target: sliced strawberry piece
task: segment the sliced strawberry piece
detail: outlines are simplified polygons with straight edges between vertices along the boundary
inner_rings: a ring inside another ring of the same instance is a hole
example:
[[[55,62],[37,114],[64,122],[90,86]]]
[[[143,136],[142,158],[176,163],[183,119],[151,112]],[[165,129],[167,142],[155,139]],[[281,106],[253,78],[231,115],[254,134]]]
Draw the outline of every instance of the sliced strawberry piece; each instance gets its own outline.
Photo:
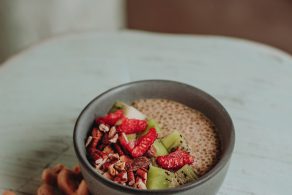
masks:
[[[131,151],[131,155],[135,158],[136,157],[142,156],[150,147],[154,142],[156,139],[158,135],[155,129],[156,128],[150,128],[148,132],[137,140],[135,148]]]
[[[188,153],[188,152],[180,150],[177,150],[165,156],[161,156],[157,157],[156,161],[159,166],[165,169],[170,170],[176,170],[182,167],[187,164],[192,164],[194,161],[193,157]]]
[[[96,124],[100,124],[103,123],[108,125],[113,126],[118,122],[118,120],[122,119],[124,116],[123,112],[122,110],[118,110],[112,113],[110,113],[102,117],[98,117],[96,120]]]
[[[117,131],[127,133],[125,134],[129,134],[141,132],[145,130],[147,126],[147,122],[146,120],[132,119],[125,118],[121,121],[123,122],[117,127]]]

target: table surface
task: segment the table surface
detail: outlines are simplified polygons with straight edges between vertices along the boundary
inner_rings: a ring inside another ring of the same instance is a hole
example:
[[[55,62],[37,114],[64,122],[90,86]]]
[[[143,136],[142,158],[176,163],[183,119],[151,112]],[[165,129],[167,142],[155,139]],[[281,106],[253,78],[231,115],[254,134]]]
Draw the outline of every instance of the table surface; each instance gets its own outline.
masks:
[[[292,102],[292,58],[281,51],[259,44],[242,40],[223,37],[203,36],[171,35],[129,31],[107,33],[84,33],[60,36],[45,41],[13,57],[0,67],[0,190],[9,188],[15,190],[20,194],[34,194],[40,181],[40,174],[43,168],[60,162],[72,167],[77,163],[72,145],[72,133],[75,120],[82,109],[89,101],[102,92],[112,87],[126,82],[144,79],[169,79],[184,82],[200,88],[217,98],[226,108],[233,119],[236,131],[236,144],[229,171],[218,195],[232,194],[247,195],[292,194],[291,180],[292,170],[292,131],[291,126]]]

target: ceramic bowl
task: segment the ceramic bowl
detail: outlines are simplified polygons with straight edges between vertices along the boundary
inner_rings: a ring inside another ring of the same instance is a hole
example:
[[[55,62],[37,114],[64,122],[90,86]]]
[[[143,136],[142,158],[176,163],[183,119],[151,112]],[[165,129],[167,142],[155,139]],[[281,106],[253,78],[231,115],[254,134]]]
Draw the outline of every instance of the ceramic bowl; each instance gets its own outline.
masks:
[[[90,192],[94,195],[106,194],[107,195],[122,195],[135,194],[146,195],[157,194],[164,195],[162,194],[199,195],[215,195],[224,180],[228,167],[234,146],[235,136],[233,124],[229,115],[222,105],[215,99],[201,90],[195,87],[186,84],[173,81],[159,80],[145,80],[143,81],[138,81],[125,84],[119,86],[111,89],[98,96],[89,103],[80,114],[76,122],[73,135],[75,151],[80,164],[82,173],[88,185]],[[219,138],[221,142],[221,148],[222,152],[221,157],[217,164],[208,172],[196,181],[178,187],[161,190],[140,190],[118,184],[107,179],[95,171],[94,167],[90,164],[86,157],[85,140],[93,124],[94,119],[98,116],[105,115],[116,100],[121,100],[125,102],[130,103],[134,100],[142,98],[162,98],[174,100],[200,111],[213,121],[218,131]]]

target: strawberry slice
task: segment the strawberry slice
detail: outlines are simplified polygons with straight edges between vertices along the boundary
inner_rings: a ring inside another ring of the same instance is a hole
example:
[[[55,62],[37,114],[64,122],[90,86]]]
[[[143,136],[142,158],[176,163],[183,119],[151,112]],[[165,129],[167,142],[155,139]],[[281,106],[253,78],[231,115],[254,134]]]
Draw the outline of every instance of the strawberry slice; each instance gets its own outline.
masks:
[[[123,111],[122,110],[118,110],[112,113],[110,113],[102,117],[98,117],[96,120],[96,124],[100,124],[102,123],[107,125],[114,126],[118,121],[124,117]]]
[[[147,126],[147,122],[146,120],[132,119],[124,118],[119,126],[117,126],[117,131],[119,132],[123,132],[127,134],[131,134],[141,132],[145,130]]]
[[[154,142],[156,139],[158,135],[155,129],[156,128],[150,128],[148,132],[137,140],[134,148],[131,152],[131,154],[134,158],[137,157],[141,156],[145,153],[147,152],[147,151]]]
[[[165,169],[170,170],[176,170],[182,167],[187,164],[192,164],[194,161],[193,157],[188,153],[188,152],[177,149],[179,150],[177,150],[167,155],[157,157],[156,161],[159,166]]]

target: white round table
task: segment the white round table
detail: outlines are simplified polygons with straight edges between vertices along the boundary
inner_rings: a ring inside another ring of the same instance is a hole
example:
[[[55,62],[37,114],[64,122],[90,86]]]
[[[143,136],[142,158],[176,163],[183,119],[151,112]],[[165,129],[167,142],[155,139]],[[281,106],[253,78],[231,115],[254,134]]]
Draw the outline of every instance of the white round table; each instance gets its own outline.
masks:
[[[234,121],[236,132],[236,144],[229,171],[219,193],[221,195],[230,194],[247,195],[292,194],[291,180],[292,170],[292,127],[291,123],[292,105],[292,57],[278,50],[259,44],[243,40],[224,37],[202,36],[170,35],[130,31],[107,33],[86,33],[67,35],[56,37],[43,42],[11,58],[0,67],[0,189],[12,189],[21,194],[34,194],[40,180],[40,174],[43,168],[59,162],[64,163],[70,167],[77,163],[72,145],[72,133],[75,120],[82,109],[89,101],[102,92],[112,87],[126,82],[144,79],[167,79],[181,81],[195,86],[202,89],[215,97],[226,107]]]

